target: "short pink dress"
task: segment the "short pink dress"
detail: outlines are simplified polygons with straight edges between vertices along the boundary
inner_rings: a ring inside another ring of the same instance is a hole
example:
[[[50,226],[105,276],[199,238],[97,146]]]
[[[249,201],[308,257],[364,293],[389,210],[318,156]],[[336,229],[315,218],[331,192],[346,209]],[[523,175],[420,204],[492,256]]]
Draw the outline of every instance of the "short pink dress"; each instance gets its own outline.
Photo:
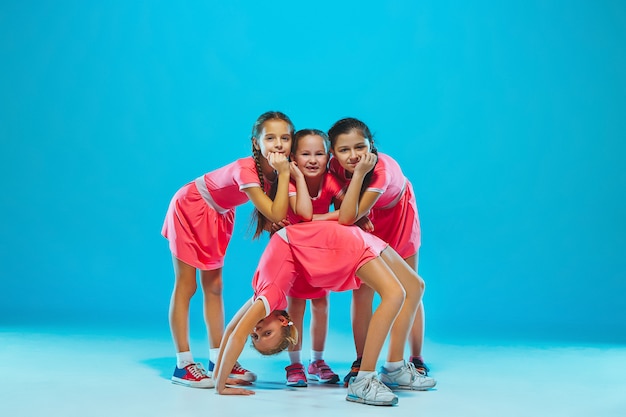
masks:
[[[273,235],[261,258],[252,282],[254,293],[253,300],[262,299],[268,316],[274,310],[286,309],[287,305],[287,295],[295,281],[304,280],[312,288],[317,288],[335,292],[355,289],[360,286],[360,281],[356,276],[358,269],[366,263],[378,257],[388,244],[371,234],[365,232],[356,226],[345,226],[333,221],[315,221],[290,225]]]
[[[368,217],[374,226],[373,234],[385,241],[405,259],[417,253],[421,243],[421,231],[416,201],[411,183],[404,175],[398,163],[388,155],[378,152],[378,161],[374,169],[371,182],[368,186],[367,191],[379,192],[381,195],[372,208]],[[332,158],[330,162],[330,170],[346,188],[350,181],[343,169],[336,159]]]
[[[340,198],[343,194],[342,187],[333,175],[326,173],[322,182],[318,195],[311,198],[314,214],[324,214],[329,212],[329,208],[335,198]],[[311,287],[306,280],[295,280],[292,287],[289,292],[290,297],[305,299],[314,299],[324,297],[330,292],[325,289]],[[296,215],[290,206],[287,217],[290,224],[300,223],[302,218]],[[294,183],[290,181],[289,190],[289,197],[296,196],[296,187]]]
[[[248,196],[243,190],[247,188],[261,186],[253,157],[245,157],[206,174],[187,184],[176,192],[170,203],[162,229],[162,235],[169,240],[169,246],[173,255],[180,260],[200,270],[213,270],[223,266],[225,254],[234,228],[235,207],[249,201]]]
[[[341,197],[343,194],[343,187],[334,175],[326,173],[322,181],[318,195],[314,196],[311,196],[311,200],[314,214],[324,214],[329,212],[329,208],[335,199]],[[289,207],[287,217],[288,221],[292,224],[298,223],[302,221],[300,217]],[[289,185],[289,197],[296,196],[296,185],[292,180]]]

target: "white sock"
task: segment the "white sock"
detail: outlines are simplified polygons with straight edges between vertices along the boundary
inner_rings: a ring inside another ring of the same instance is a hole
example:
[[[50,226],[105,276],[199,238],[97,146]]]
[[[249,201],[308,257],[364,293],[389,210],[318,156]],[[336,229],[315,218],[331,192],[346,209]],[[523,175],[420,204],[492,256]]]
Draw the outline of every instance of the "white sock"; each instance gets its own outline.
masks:
[[[355,382],[360,380],[365,377],[376,373],[375,371],[359,371],[355,379]]]
[[[210,361],[214,363],[214,365],[217,361],[217,360],[219,353],[219,347],[217,348],[210,348],[209,353],[209,357]]]
[[[387,371],[392,372],[396,370],[401,368],[405,364],[404,360],[400,360],[402,361],[392,362],[385,362],[384,367]]]
[[[302,363],[301,358],[301,350],[297,350],[299,351],[290,351],[288,352],[291,363],[291,364]]]
[[[180,370],[184,368],[190,364],[195,363],[191,352],[189,351],[185,351],[187,352],[179,352],[176,354],[177,362],[177,366]]]
[[[311,361],[314,362],[323,358],[323,355],[324,351],[319,351],[311,350]]]

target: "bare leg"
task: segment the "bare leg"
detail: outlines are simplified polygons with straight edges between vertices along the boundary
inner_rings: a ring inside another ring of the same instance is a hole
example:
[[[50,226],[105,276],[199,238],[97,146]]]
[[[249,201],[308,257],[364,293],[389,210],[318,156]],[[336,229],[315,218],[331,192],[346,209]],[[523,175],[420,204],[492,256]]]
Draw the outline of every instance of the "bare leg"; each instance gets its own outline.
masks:
[[[173,256],[172,257],[175,275],[175,283],[170,302],[169,319],[171,332],[175,346],[177,352],[185,352],[190,350],[189,341],[189,309],[190,301],[197,288],[196,275],[196,269]]]
[[[304,315],[306,308],[306,301],[307,300],[293,297],[288,297],[288,307],[287,311],[298,332],[298,341],[296,345],[289,345],[288,350],[291,351],[302,351],[303,320]]]
[[[329,297],[327,294],[326,296],[314,299],[311,300],[311,337],[312,349],[315,351],[323,351],[325,348],[325,344],[327,336],[328,326],[328,301]]]
[[[388,361],[394,362],[403,360],[404,354],[404,348],[411,329],[418,306],[420,303],[424,288],[424,282],[417,274],[393,249],[388,247],[381,253],[381,257],[391,269],[407,293],[404,304],[390,331],[390,335],[388,355]]]
[[[420,356],[422,351],[425,329],[425,317],[423,301],[419,304],[410,333],[409,340],[410,351],[412,356]],[[405,259],[408,265],[417,272],[418,270],[419,253]]]
[[[352,321],[353,335],[356,353],[357,358],[362,356],[368,329],[372,315],[372,306],[374,294],[374,290],[369,285],[362,285],[359,289],[353,291],[352,296],[351,315]]]
[[[405,296],[405,291],[401,283],[381,256],[368,262],[360,268],[357,272],[358,277],[380,295],[381,301],[376,310],[372,315],[368,328],[367,335],[364,346],[360,370],[368,372],[374,371],[376,367],[376,363],[383,345],[395,320],[403,305]],[[405,343],[407,334],[405,333],[403,343]]]
[[[223,282],[222,281],[222,268],[206,271],[201,271],[201,281],[204,297],[204,316],[208,334],[210,348],[219,348],[224,330],[224,309],[222,295]]]

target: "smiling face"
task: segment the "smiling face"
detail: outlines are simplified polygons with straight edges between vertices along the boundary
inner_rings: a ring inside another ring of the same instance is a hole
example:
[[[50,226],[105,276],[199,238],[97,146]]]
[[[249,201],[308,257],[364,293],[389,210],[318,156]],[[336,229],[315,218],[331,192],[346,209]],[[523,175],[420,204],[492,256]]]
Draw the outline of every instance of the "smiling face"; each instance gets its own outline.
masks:
[[[282,315],[273,313],[268,316],[257,323],[250,335],[254,346],[259,352],[264,353],[276,350],[285,340],[285,327],[289,326],[289,321]]]
[[[347,133],[337,135],[332,151],[334,156],[342,167],[349,173],[353,173],[356,165],[358,163],[362,156],[371,151],[371,142],[362,135],[360,131],[356,129],[353,129]]]
[[[290,151],[292,143],[292,130],[288,123],[279,119],[271,119],[264,122],[258,138],[257,137],[253,138],[253,144],[255,148],[259,149],[263,157],[267,158],[270,153],[274,152],[288,155]]]
[[[298,139],[297,144],[297,149],[293,155],[293,159],[304,176],[313,178],[323,175],[326,171],[329,155],[326,146],[324,138],[318,135],[307,135]]]

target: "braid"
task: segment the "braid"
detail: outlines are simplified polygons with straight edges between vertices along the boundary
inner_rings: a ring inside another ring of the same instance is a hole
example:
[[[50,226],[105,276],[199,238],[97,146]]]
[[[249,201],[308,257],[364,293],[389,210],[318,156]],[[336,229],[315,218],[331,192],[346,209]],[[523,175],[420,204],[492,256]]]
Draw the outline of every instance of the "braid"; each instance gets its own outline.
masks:
[[[259,116],[252,128],[251,137],[253,141],[252,146],[252,151],[261,188],[265,193],[265,180],[260,162],[261,154],[260,150],[255,148],[254,143],[255,138],[258,138],[262,130],[264,123],[269,120],[281,120],[287,123],[290,128],[291,134],[295,133],[295,128],[288,116],[281,112],[275,111],[268,111]],[[251,220],[251,225],[256,222],[256,230],[253,239],[259,238],[263,231],[270,230],[270,221],[255,207],[252,213]],[[274,200],[277,190],[277,180],[271,184],[270,190],[266,193],[270,199]]]
[[[263,214],[255,207],[252,213],[252,222],[256,222],[256,229],[254,234],[253,239],[259,238],[266,226],[267,220]],[[260,162],[260,151],[253,146],[252,150],[258,176],[262,190],[265,191],[265,179],[262,170]]]
[[[264,175],[263,175],[259,157],[261,151],[253,147],[252,150],[255,162],[257,173],[261,186],[261,187],[264,191],[264,185],[265,187],[264,180]]]

